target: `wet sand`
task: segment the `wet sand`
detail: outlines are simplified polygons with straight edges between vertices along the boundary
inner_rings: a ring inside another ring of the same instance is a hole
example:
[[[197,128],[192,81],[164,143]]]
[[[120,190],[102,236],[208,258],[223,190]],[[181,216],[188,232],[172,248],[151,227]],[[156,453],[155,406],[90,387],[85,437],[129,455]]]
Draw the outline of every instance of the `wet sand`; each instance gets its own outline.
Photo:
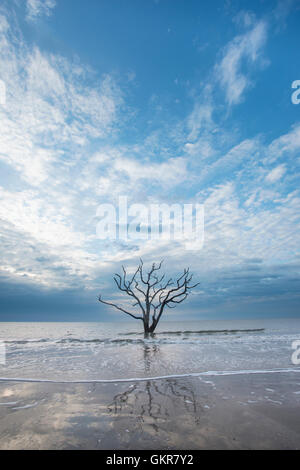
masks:
[[[139,449],[300,449],[300,375],[293,373],[265,374],[151,380],[142,382],[98,384],[60,384],[0,382],[0,449]]]

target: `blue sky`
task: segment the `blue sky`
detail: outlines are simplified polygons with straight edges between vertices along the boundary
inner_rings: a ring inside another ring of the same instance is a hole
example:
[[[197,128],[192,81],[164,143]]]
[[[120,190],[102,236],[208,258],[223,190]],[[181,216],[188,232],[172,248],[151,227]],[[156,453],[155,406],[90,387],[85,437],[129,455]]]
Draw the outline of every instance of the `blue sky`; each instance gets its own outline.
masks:
[[[122,314],[96,302],[99,290],[105,298],[120,301],[120,294],[114,290],[112,276],[123,264],[132,269],[141,257],[148,263],[164,258],[168,273],[175,276],[184,266],[190,266],[200,284],[188,301],[168,313],[168,319],[287,317],[299,315],[300,260],[299,195],[300,107],[291,102],[292,82],[300,78],[299,57],[300,3],[296,1],[225,1],[207,2],[175,0],[11,0],[0,3],[0,78],[6,89],[5,103],[0,104],[0,237],[1,251],[0,284],[0,321],[59,320],[118,320]],[[130,203],[200,203],[205,207],[205,243],[188,251],[180,241],[105,241],[97,239],[97,207],[103,203],[115,203],[125,194]]]

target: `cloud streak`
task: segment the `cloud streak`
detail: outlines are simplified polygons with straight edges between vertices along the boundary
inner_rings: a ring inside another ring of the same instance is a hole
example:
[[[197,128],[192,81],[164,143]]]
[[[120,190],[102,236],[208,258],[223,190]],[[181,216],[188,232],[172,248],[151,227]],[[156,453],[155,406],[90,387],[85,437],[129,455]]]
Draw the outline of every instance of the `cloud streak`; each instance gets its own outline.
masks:
[[[26,0],[27,19],[30,21],[33,21],[42,16],[50,16],[52,13],[56,5],[56,0]]]
[[[221,61],[216,67],[216,75],[219,79],[224,90],[228,104],[233,105],[239,104],[243,99],[245,91],[251,86],[252,82],[248,72],[250,67],[256,64],[262,64],[261,57],[262,49],[266,42],[267,36],[267,24],[263,21],[258,21],[245,33],[236,37],[225,47]]]

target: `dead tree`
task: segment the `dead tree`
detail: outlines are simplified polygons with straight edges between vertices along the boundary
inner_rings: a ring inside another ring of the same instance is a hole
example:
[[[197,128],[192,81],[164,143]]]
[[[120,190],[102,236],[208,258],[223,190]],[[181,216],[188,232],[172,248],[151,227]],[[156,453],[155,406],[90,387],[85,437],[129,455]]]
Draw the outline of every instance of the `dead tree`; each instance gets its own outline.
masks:
[[[126,269],[122,265],[123,275],[116,274],[113,278],[119,290],[131,297],[133,307],[137,307],[139,309],[138,313],[133,313],[122,307],[111,302],[106,301],[99,295],[98,300],[102,303],[113,307],[134,318],[142,321],[145,334],[153,333],[163,313],[165,307],[174,308],[188,297],[191,290],[196,287],[199,283],[191,285],[193,275],[189,273],[189,268],[183,270],[183,274],[175,281],[171,278],[166,281],[165,274],[162,275],[158,274],[162,265],[163,260],[157,265],[153,263],[151,269],[145,273],[142,259],[140,264],[132,276],[128,279]]]

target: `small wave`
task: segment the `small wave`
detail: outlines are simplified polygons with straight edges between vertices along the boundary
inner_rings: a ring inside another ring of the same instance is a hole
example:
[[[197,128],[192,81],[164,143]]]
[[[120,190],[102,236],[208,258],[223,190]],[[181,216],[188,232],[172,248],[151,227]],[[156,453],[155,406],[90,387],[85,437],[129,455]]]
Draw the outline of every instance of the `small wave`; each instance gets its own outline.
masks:
[[[56,341],[57,344],[70,344],[74,343],[80,344],[84,344],[117,345],[123,346],[128,345],[141,345],[145,346],[150,345],[159,345],[182,344],[199,344],[199,340],[195,339],[191,339],[187,337],[173,339],[169,338],[157,338],[154,336],[149,338],[121,338],[93,339],[87,340],[89,339],[70,338],[66,338]]]
[[[133,339],[117,339],[113,338],[97,339],[90,339],[70,338],[65,338],[58,340],[55,342],[59,344],[77,343],[81,343],[102,344],[111,344],[109,343],[115,344],[113,343],[120,344],[143,344],[148,340],[139,339],[141,338]]]
[[[78,343],[82,344],[87,343],[96,344],[123,343],[142,343],[145,341],[139,338],[137,339],[133,339],[105,338],[99,339],[97,338],[93,339],[75,338],[67,337],[69,338],[53,339],[49,339],[47,338],[35,340],[36,339],[30,340],[10,340],[4,341],[8,344],[15,345],[35,344],[40,343],[63,344],[67,344]]]
[[[57,340],[55,342],[60,344],[69,343],[105,343],[109,341],[109,339],[89,339],[71,338],[65,338]]]
[[[235,329],[213,330],[199,330],[193,331],[195,330],[171,331],[165,331],[154,333],[154,336],[159,335],[188,335],[197,334],[201,335],[210,334],[229,334],[244,333],[261,332],[265,330],[265,328],[260,328],[256,329]],[[136,335],[140,333],[134,332],[129,332],[127,333],[120,333],[120,335],[125,336]]]
[[[143,333],[135,332],[119,333],[119,336],[142,336],[139,338],[128,338],[124,339],[120,338],[94,338],[90,339],[84,338],[75,338],[68,335],[66,337],[57,339],[45,338],[34,339],[14,340],[6,340],[5,343],[15,345],[20,345],[44,343],[54,343],[58,344],[71,343],[80,343],[103,344],[145,344],[153,342],[170,342],[172,345],[172,340],[170,341],[166,338],[159,339],[158,336],[165,335],[172,336],[176,336],[209,335],[221,335],[243,333],[256,333],[264,331],[263,327],[258,329],[235,329],[213,330],[199,330],[195,331],[191,330],[166,331],[158,332],[147,338],[143,338]]]
[[[26,409],[34,407],[38,405],[39,404],[38,400],[37,402],[33,402],[35,403],[25,405],[12,408],[13,410]]]
[[[251,370],[233,370],[211,371],[196,372],[192,373],[164,375],[149,377],[118,378],[112,379],[94,379],[72,380],[57,380],[45,379],[23,378],[12,378],[0,377],[0,382],[13,382],[36,383],[70,384],[78,384],[101,383],[116,383],[139,382],[151,381],[169,379],[177,379],[189,377],[225,376],[238,375],[266,374],[285,373],[300,373],[300,368],[281,368],[279,369]]]
[[[48,338],[40,338],[42,339],[38,339],[20,340],[5,340],[5,343],[10,344],[18,344],[23,345],[21,344],[36,343],[42,343],[52,341]]]
[[[152,337],[148,338],[116,338],[96,339],[92,339],[66,338],[56,341],[57,344],[85,344],[108,345],[118,345],[122,346],[131,345],[141,345],[145,346],[149,345],[176,344],[198,344],[200,341],[187,341],[187,338],[177,339],[179,340],[174,339],[174,340],[167,338],[160,338],[162,339]]]

